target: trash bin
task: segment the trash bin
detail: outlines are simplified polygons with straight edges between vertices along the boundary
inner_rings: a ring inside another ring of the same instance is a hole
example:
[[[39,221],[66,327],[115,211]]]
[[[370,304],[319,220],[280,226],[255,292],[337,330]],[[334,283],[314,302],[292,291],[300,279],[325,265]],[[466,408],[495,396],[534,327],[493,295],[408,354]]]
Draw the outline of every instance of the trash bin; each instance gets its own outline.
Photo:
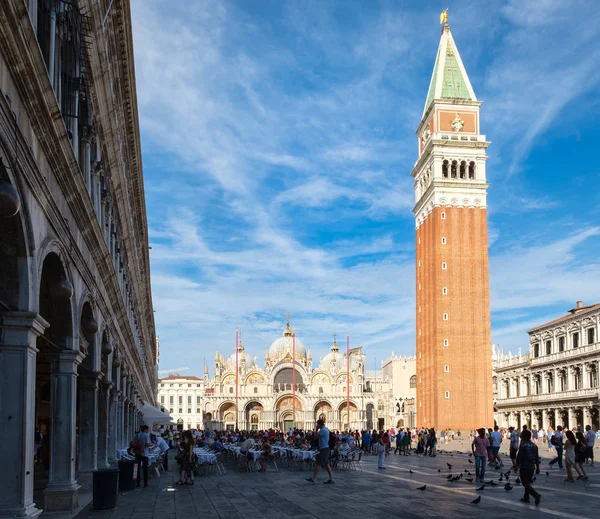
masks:
[[[138,474],[138,463],[133,460],[127,460],[123,459],[119,461],[119,491],[126,491],[135,490]]]
[[[115,508],[117,503],[117,498],[119,482],[119,469],[106,469],[93,472],[93,505],[94,509],[106,510]]]

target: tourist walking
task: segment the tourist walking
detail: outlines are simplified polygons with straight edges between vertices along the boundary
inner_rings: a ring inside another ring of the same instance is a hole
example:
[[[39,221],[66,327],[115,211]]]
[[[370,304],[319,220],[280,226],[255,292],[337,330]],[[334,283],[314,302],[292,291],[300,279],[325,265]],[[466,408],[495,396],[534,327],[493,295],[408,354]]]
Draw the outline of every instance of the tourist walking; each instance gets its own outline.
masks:
[[[183,440],[180,444],[181,452],[179,456],[179,460],[181,465],[180,478],[177,484],[180,485],[193,485],[194,483],[195,455],[193,451],[194,445],[194,438],[190,430],[186,430],[183,434]]]
[[[586,427],[586,433],[585,437],[587,445],[585,456],[586,462],[590,461],[590,466],[593,467],[594,465],[594,456],[593,452],[595,443],[596,435],[589,424]]]
[[[521,501],[526,502],[530,502],[529,496],[533,496],[535,501],[535,506],[539,505],[542,496],[532,487],[534,472],[539,475],[540,471],[540,460],[538,448],[531,440],[531,431],[525,429],[521,434],[521,443],[516,457],[515,470],[519,470],[521,482],[524,488],[524,495]]]
[[[509,450],[509,454],[511,460],[514,466],[519,446],[519,434],[512,425],[509,429],[509,444],[510,442]]]
[[[376,446],[378,457],[378,469],[383,470],[387,469],[386,468],[384,464],[385,460],[385,444],[383,436],[385,435],[381,434],[380,434],[379,438],[378,438]]]
[[[491,462],[496,463],[499,467],[503,467],[504,465],[500,457],[499,452],[503,438],[502,437],[502,433],[499,432],[499,428],[496,424],[494,430],[490,435],[491,447]]]
[[[575,453],[575,467],[579,475],[577,479],[588,479],[584,466],[585,462],[585,456],[587,448],[587,443],[585,437],[581,431],[577,431],[575,435],[576,440]]]
[[[333,484],[334,482],[331,468],[329,463],[330,451],[329,447],[330,431],[325,425],[323,420],[319,419],[316,424],[316,427],[313,432],[313,438],[318,439],[319,447],[319,452],[316,459],[313,476],[306,479],[308,482],[315,483],[319,471],[323,468],[326,470],[329,476],[329,480],[324,482],[327,484]]]
[[[564,451],[566,468],[567,474],[567,478],[565,478],[565,481],[570,482],[574,482],[573,473],[573,468],[577,472],[579,480],[583,475],[580,470],[580,469],[576,463],[576,454],[577,440],[574,433],[571,431],[565,431]]]
[[[563,467],[562,462],[563,450],[564,436],[562,432],[562,426],[558,425],[556,429],[551,438],[551,442],[552,446],[556,449],[556,456],[550,463],[551,468],[557,462],[559,467],[561,470]]]
[[[477,431],[479,435],[475,437],[472,443],[472,452],[475,459],[476,478],[476,482],[482,482],[485,477],[486,462],[489,449],[490,451],[490,443],[486,436],[486,432],[485,428],[481,428]]]
[[[434,428],[431,428],[429,433],[428,440],[428,444],[430,452],[429,455],[432,457],[436,457],[437,439],[436,432]]]
[[[153,446],[148,431],[149,429],[147,425],[142,425],[139,432],[135,435],[133,442],[133,448],[138,465],[138,467],[141,467],[144,481],[144,488],[148,487],[148,447]],[[141,479],[138,474],[137,487],[140,487]]]

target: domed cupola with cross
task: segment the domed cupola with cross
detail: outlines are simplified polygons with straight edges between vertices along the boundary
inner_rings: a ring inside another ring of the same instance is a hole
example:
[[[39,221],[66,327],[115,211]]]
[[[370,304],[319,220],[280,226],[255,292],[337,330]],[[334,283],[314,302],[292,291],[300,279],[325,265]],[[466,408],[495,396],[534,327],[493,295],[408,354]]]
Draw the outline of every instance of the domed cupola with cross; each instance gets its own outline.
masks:
[[[286,326],[281,337],[274,341],[269,348],[266,356],[266,360],[271,366],[287,358],[291,362],[293,351],[295,351],[295,360],[303,366],[307,366],[307,352],[305,347],[301,340],[295,334],[295,330],[290,327],[290,314],[288,313],[286,317]]]
[[[441,15],[442,32],[421,121],[417,130],[419,156],[410,175],[414,178],[415,201],[416,251],[417,396],[419,425],[446,428],[475,429],[482,424],[493,422],[493,412],[491,383],[489,282],[488,269],[486,150],[490,143],[480,131],[480,107],[452,35],[445,10]],[[482,359],[480,365],[474,368],[473,359]],[[469,388],[469,398],[464,398],[464,388]]]

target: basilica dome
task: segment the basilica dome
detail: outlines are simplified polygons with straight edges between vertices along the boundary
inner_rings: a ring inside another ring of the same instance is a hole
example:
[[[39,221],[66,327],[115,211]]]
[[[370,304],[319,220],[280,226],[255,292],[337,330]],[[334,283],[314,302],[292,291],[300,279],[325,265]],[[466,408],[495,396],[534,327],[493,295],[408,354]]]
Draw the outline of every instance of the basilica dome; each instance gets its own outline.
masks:
[[[277,362],[285,357],[289,353],[291,358],[293,347],[293,333],[290,327],[289,321],[288,321],[282,337],[278,338],[272,343],[267,352],[267,358],[273,362]],[[301,362],[306,360],[307,354],[306,349],[301,340],[297,336],[295,339],[295,357],[296,361]]]
[[[346,355],[339,353],[339,347],[335,339],[334,338],[334,342],[329,353],[322,358],[319,364],[319,368],[329,368],[334,366],[338,368],[345,367],[346,363]]]

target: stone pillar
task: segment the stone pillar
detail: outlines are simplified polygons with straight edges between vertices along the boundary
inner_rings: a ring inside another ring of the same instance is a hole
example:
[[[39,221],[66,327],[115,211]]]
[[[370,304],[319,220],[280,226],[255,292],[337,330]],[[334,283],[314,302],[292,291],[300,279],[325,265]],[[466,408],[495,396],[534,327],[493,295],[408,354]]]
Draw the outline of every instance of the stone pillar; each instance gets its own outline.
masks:
[[[576,423],[576,419],[574,410],[571,406],[568,409],[568,427],[571,431],[577,425]]]
[[[125,447],[124,444],[124,397],[122,392],[120,391],[117,396],[116,401],[116,413],[117,411],[116,426],[117,430],[116,437],[116,448],[121,449]]]
[[[561,410],[560,408],[556,408],[555,411],[555,423],[554,428],[556,431],[556,427],[559,425],[563,425],[562,422],[562,417]]]
[[[109,411],[112,383],[100,382],[100,391],[98,405],[98,450],[97,465],[99,469],[107,468],[109,467],[108,456],[108,449],[109,419],[110,415]]]
[[[78,507],[78,492],[80,487],[76,480],[76,453],[77,439],[76,435],[77,403],[77,377],[78,367],[82,360],[82,354],[77,350],[62,350],[53,358],[52,375],[52,383],[50,442],[50,460],[49,481],[44,493],[45,503],[44,507],[46,512],[65,511],[72,511]]]
[[[543,409],[542,412],[542,428],[547,431],[548,429],[549,424],[548,419],[548,413],[547,409]]]
[[[98,469],[97,461],[98,457],[98,412],[99,372],[87,372],[80,373],[79,395],[79,479],[81,485],[87,488],[91,488],[92,478],[92,472]]]
[[[585,435],[585,426],[588,425],[592,426],[592,412],[591,414],[592,409],[590,407],[584,406],[586,407],[583,407],[583,422],[584,431],[582,431]]]
[[[2,470],[0,470],[0,517],[36,518],[43,512],[35,508],[33,501],[35,410],[36,360],[36,338],[50,325],[36,313],[20,312],[6,312],[1,314],[2,328],[0,347],[0,445],[2,445]]]
[[[119,438],[118,403],[120,399],[120,391],[111,389],[108,411],[108,431],[107,454],[107,460],[109,464],[115,464],[117,461],[116,450],[120,448]]]

